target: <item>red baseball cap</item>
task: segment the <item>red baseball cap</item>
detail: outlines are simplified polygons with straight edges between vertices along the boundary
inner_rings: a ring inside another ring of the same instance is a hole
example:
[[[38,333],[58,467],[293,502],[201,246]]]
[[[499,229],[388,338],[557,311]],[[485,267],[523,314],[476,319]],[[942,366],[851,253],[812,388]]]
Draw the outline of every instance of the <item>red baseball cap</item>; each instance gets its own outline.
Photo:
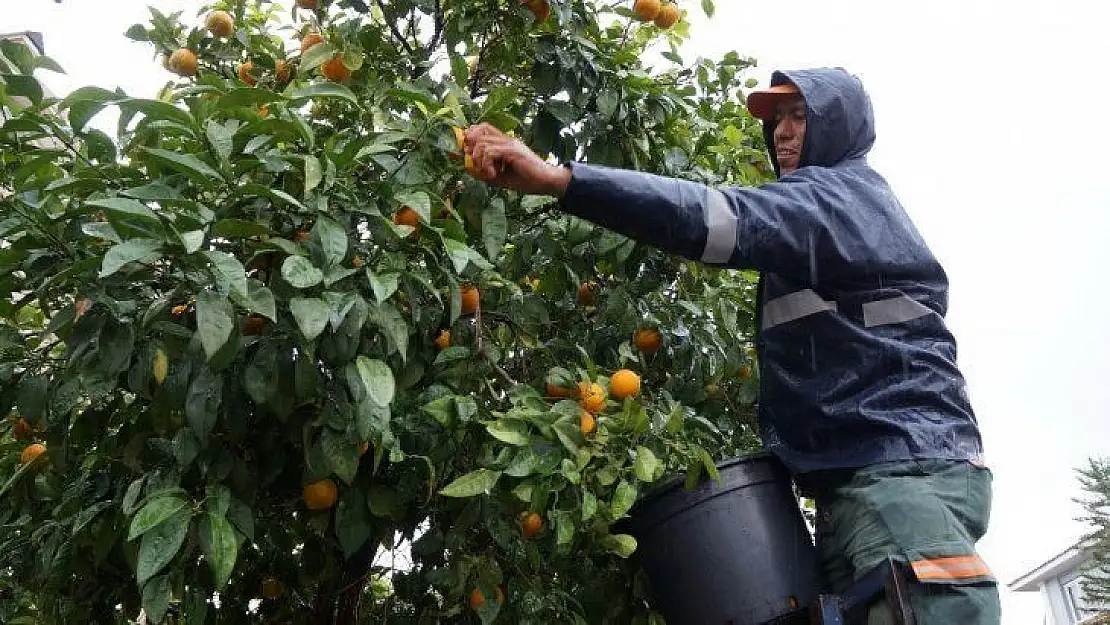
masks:
[[[768,120],[774,118],[778,104],[783,101],[800,95],[799,89],[792,83],[779,84],[763,90],[752,92],[747,98],[747,107],[751,114],[758,119]]]

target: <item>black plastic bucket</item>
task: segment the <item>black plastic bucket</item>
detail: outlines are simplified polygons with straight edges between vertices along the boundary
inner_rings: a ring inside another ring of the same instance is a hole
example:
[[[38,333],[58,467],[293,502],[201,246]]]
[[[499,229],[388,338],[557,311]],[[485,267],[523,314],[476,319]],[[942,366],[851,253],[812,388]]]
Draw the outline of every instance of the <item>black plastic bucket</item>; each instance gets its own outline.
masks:
[[[691,491],[679,480],[645,496],[632,510],[628,529],[638,541],[636,556],[651,581],[653,594],[669,625],[758,625],[808,603],[819,593],[815,550],[793,491],[791,479],[784,466],[770,454],[760,453],[719,463],[720,483],[707,480]]]

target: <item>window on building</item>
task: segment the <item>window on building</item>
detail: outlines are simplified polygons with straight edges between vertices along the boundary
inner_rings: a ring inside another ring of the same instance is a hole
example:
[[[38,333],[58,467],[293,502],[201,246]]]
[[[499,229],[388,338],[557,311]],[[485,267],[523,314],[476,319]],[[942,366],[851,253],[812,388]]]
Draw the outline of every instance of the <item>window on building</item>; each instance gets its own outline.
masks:
[[[1081,577],[1077,574],[1073,574],[1062,580],[1062,586],[1069,625],[1075,625],[1087,618],[1095,615],[1096,611],[1087,602],[1081,586]]]

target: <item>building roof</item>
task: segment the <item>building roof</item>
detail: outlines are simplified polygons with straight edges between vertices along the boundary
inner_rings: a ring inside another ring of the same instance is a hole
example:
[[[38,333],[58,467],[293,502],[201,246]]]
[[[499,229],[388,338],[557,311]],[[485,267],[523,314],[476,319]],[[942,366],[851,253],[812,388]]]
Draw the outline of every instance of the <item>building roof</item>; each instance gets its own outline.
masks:
[[[34,31],[19,31],[21,32],[0,33],[0,39],[7,39],[16,40],[29,45],[35,53],[41,55],[45,54],[43,37],[42,33]]]
[[[1008,584],[1010,589],[1018,592],[1029,591],[1038,591],[1043,582],[1060,574],[1077,568],[1089,558],[1084,541],[1081,540]]]

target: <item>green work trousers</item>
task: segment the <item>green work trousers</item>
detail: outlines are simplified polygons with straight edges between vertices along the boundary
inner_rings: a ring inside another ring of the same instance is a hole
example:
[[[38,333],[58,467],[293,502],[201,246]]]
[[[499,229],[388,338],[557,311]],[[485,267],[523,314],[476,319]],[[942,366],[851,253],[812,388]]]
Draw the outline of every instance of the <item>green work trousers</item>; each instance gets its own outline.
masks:
[[[963,461],[919,460],[883,463],[859,469],[812,491],[816,506],[816,542],[825,583],[833,593],[843,590],[890,556],[909,565],[910,602],[918,625],[999,625],[1000,607],[996,580],[974,548],[986,530],[990,514],[992,473],[987,469]],[[893,623],[890,608],[883,599],[870,608],[865,620],[856,621],[870,625]]]

